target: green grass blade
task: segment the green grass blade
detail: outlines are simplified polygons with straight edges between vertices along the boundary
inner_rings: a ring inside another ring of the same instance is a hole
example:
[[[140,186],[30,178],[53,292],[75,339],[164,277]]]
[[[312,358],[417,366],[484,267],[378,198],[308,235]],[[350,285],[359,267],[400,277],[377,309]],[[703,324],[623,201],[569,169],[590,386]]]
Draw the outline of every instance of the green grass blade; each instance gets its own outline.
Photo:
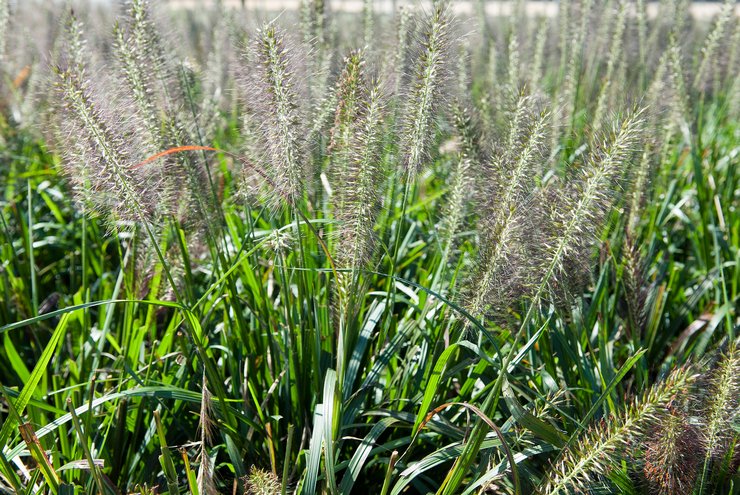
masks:
[[[69,318],[69,314],[65,314],[60,320],[54,331],[41,356],[35,366],[28,381],[24,386],[19,396],[14,403],[14,407],[19,415],[23,414],[24,409],[30,400],[43,376],[48,370],[48,366],[61,340],[67,329]],[[4,423],[0,432],[0,445],[7,445],[11,433],[17,425],[17,420],[10,416]]]

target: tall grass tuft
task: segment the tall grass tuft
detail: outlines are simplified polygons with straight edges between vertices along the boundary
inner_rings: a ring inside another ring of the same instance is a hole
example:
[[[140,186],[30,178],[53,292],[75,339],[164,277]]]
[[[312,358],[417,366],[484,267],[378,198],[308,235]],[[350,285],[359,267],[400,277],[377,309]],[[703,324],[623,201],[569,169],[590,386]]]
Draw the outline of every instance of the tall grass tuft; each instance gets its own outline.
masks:
[[[439,2],[423,27],[421,37],[418,42],[416,61],[402,118],[401,147],[405,172],[408,177],[414,177],[420,170],[426,160],[435,126],[435,113],[443,99],[449,61],[450,39],[450,13],[446,2]]]
[[[688,0],[664,0],[653,18],[645,2],[565,0],[557,17],[531,18],[523,1],[505,15],[477,0],[474,20],[455,2],[435,2],[426,15],[422,8],[385,12],[364,0],[364,14],[332,9],[326,0],[301,0],[299,11],[276,14],[216,2],[204,12],[130,0],[120,6],[74,7],[87,28],[72,15],[57,31],[59,4],[35,8],[13,1],[0,80],[0,392],[0,492],[5,493],[259,493],[548,493],[730,493],[740,480],[737,425],[739,243],[737,118],[740,101],[738,27],[727,6],[712,23],[693,16]],[[36,91],[48,56],[53,62],[54,92]]]
[[[161,224],[163,217],[171,212],[165,209],[173,203],[167,196],[168,188],[162,186],[157,175],[149,171],[134,166],[146,157],[148,148],[139,142],[136,132],[124,132],[135,120],[127,121],[121,119],[121,114],[100,99],[100,94],[94,90],[92,81],[88,75],[87,58],[81,23],[71,14],[66,24],[67,37],[66,50],[63,64],[56,67],[57,80],[56,87],[62,103],[59,116],[61,147],[64,154],[64,170],[73,183],[78,198],[84,206],[105,216],[111,228],[130,229],[137,223]]]
[[[466,305],[468,312],[476,317],[502,315],[516,298],[529,292],[529,287],[535,282],[528,278],[532,273],[532,254],[529,248],[533,228],[543,220],[533,199],[537,185],[536,178],[541,161],[544,157],[549,116],[546,112],[536,113],[532,97],[520,96],[506,139],[494,149],[491,162],[484,170],[481,180],[489,184],[489,190],[481,191],[480,220],[481,245],[479,265],[473,277],[474,283],[470,289],[470,298]]]
[[[246,172],[253,175],[260,170],[269,182],[266,198],[271,207],[278,208],[284,200],[294,206],[303,199],[305,188],[306,167],[304,118],[301,113],[296,87],[298,83],[290,47],[283,32],[274,23],[263,25],[252,45],[247,59],[253,64],[247,74],[243,93],[248,113],[259,132],[259,162],[253,165],[257,168]]]
[[[335,217],[338,222],[335,243],[335,260],[338,267],[348,269],[350,273],[342,273],[338,282],[340,291],[346,304],[350,304],[354,294],[358,293],[360,271],[367,266],[374,256],[375,236],[374,228],[381,207],[382,195],[378,193],[384,187],[386,170],[381,158],[384,133],[385,103],[380,83],[367,75],[362,52],[353,52],[346,58],[345,67],[338,83],[338,102],[330,149],[332,163],[333,191],[332,201]]]
[[[597,137],[585,162],[573,181],[558,189],[549,213],[551,230],[543,244],[539,257],[542,261],[539,270],[547,284],[562,294],[569,292],[568,287],[573,283],[580,284],[579,277],[583,275],[583,267],[616,199],[615,194],[620,189],[619,181],[623,178],[642,142],[645,123],[643,110],[636,110],[625,117],[614,121],[612,130]]]
[[[197,114],[201,111],[195,100],[193,85],[184,68],[171,51],[167,49],[158,28],[153,19],[151,8],[146,0],[131,0],[126,12],[125,22],[116,24],[114,31],[114,48],[119,61],[121,74],[139,116],[146,126],[139,134],[146,137],[154,150],[161,151],[190,144],[203,145]],[[177,214],[178,219],[183,225],[197,226],[214,237],[217,194],[212,177],[201,159],[195,154],[182,153],[164,158],[169,163],[167,176],[180,208]]]
[[[691,493],[698,475],[700,458],[702,450],[700,434],[696,425],[691,424],[685,412],[679,409],[669,407],[668,412],[661,420],[645,442],[645,458],[643,472],[652,493],[664,495],[679,493]]]
[[[641,434],[652,424],[664,421],[667,405],[682,394],[686,394],[695,377],[693,370],[689,368],[682,368],[675,371],[663,381],[655,385],[641,397],[635,400],[618,416],[602,422],[584,435],[566,449],[547,475],[546,480],[540,490],[544,494],[568,493],[572,490],[584,490],[587,486],[587,482],[595,476],[607,474],[609,469],[621,458],[621,450],[628,448],[632,439]]]

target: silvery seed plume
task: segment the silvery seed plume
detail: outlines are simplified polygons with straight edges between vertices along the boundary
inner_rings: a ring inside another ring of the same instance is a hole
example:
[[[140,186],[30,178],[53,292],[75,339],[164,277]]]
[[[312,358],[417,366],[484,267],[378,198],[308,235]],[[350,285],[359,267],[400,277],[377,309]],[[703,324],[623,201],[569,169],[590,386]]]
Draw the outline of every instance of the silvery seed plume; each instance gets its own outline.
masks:
[[[340,238],[348,241],[348,250],[344,253],[344,245],[340,250],[339,260],[347,260],[346,266],[360,267],[369,262],[374,252],[374,238],[373,227],[377,219],[383,196],[381,192],[385,177],[381,155],[383,136],[384,103],[381,86],[376,82],[372,82],[367,95],[364,110],[352,143],[355,150],[350,160],[346,184],[347,196],[343,211],[339,212],[338,219],[340,223]]]
[[[693,85],[695,89],[704,92],[713,90],[721,81],[721,63],[724,59],[722,52],[728,53],[728,49],[723,50],[723,46],[726,42],[727,35],[732,33],[733,29],[733,23],[737,24],[737,17],[734,12],[736,2],[733,0],[726,0],[723,5],[722,9],[715,22],[713,28],[708,35],[701,50],[701,60],[694,79]]]
[[[643,91],[645,82],[645,75],[647,71],[648,49],[647,45],[648,39],[647,35],[648,29],[648,24],[647,5],[646,0],[636,0],[635,8],[636,12],[636,18],[635,22],[637,31],[638,55],[638,60],[640,69],[639,76],[639,89]]]
[[[564,16],[572,16],[572,23],[567,18],[561,21],[566,25],[573,24],[566,28],[561,48],[561,66],[560,73],[563,77],[562,82],[554,98],[552,125],[552,146],[553,153],[557,148],[563,131],[569,132],[571,127],[573,111],[575,110],[579,83],[582,74],[583,60],[582,48],[587,34],[588,24],[594,0],[583,0],[579,2],[569,2],[565,8]]]
[[[693,371],[689,368],[678,368],[664,380],[654,385],[643,396],[634,399],[627,409],[591,428],[560,456],[560,460],[551,468],[538,492],[544,495],[566,494],[581,491],[588,492],[589,483],[598,477],[606,474],[622,457],[622,452],[629,447],[633,439],[641,437],[649,426],[661,420],[667,413],[667,406],[677,397],[686,393],[695,379]]]
[[[304,43],[308,44],[315,43],[322,46],[326,41],[326,4],[325,0],[301,0],[300,11],[300,25]]]
[[[367,87],[364,72],[365,61],[363,51],[355,50],[345,58],[343,71],[338,80],[336,91],[336,106],[329,148],[331,155],[331,172],[334,194],[333,200],[336,210],[340,211],[344,208],[345,198],[345,189],[340,186],[348,175],[349,161],[353,151],[349,144],[354,137],[358,120],[366,97]]]
[[[128,6],[124,23],[115,27],[114,32],[115,40],[114,47],[122,78],[128,88],[138,116],[147,124],[140,132],[156,151],[192,144],[202,144],[202,137],[187,128],[197,128],[195,109],[191,107],[189,116],[185,107],[195,103],[185,96],[194,83],[188,80],[181,67],[177,67],[174,56],[166,47],[153,20],[147,0],[132,0]],[[179,220],[186,224],[194,224],[208,231],[214,223],[208,220],[213,218],[216,207],[214,203],[214,192],[210,191],[208,173],[198,156],[190,153],[182,153],[162,158],[170,165],[168,174],[173,191],[179,191]]]
[[[412,41],[411,37],[415,28],[415,17],[413,12],[408,6],[401,6],[398,11],[396,25],[396,36],[395,51],[393,57],[393,94],[400,94],[401,88],[406,84],[408,84],[409,72],[408,68],[411,62],[409,47]]]
[[[440,228],[440,237],[443,248],[443,253],[449,253],[453,245],[454,237],[460,229],[466,216],[467,204],[473,190],[473,182],[471,179],[474,175],[475,165],[471,159],[462,153],[458,153],[455,159],[455,167],[452,173],[452,181],[446,205],[443,212]]]
[[[335,217],[338,222],[335,255],[338,266],[352,269],[354,277],[340,281],[344,289],[356,279],[356,270],[363,268],[371,261],[374,253],[375,237],[374,228],[383,198],[382,187],[385,182],[385,172],[381,155],[384,132],[385,102],[380,84],[366,76],[362,52],[355,51],[349,55],[337,89],[338,99],[331,148],[332,167],[339,166],[332,175],[334,195],[332,201]]]
[[[203,87],[204,101],[200,117],[200,126],[202,130],[204,140],[209,143],[219,126],[223,124],[222,113],[228,111],[231,100],[230,96],[233,92],[233,82],[228,68],[233,61],[231,46],[230,34],[233,29],[235,22],[229,10],[225,12],[215,12],[215,18],[212,25],[207,59],[205,65],[205,75],[203,79]]]
[[[150,81],[146,74],[146,70],[141,64],[141,59],[136,55],[133,44],[129,43],[122,29],[116,24],[114,31],[115,47],[121,67],[121,72],[129,88],[132,101],[136,106],[137,113],[141,116],[146,128],[139,129],[139,134],[145,136],[151,146],[158,149],[163,147],[159,110],[156,105],[153,96],[154,89],[150,85]]]
[[[603,55],[612,52],[616,31],[620,30],[619,24],[625,2],[620,0],[612,0],[603,4],[596,4],[593,10],[593,17],[598,19],[593,26],[589,26],[586,39],[585,40],[589,49],[585,50],[584,63],[584,73],[597,73],[603,65],[603,62],[609,59]],[[621,46],[621,39],[619,43]]]
[[[515,298],[525,295],[528,284],[527,275],[531,270],[531,259],[527,254],[528,237],[539,216],[535,205],[531,201],[536,185],[535,179],[540,162],[543,158],[549,115],[545,113],[538,114],[532,110],[533,101],[530,97],[523,96],[519,99],[507,136],[494,150],[490,165],[483,172],[481,182],[490,186],[481,189],[480,234],[480,260],[473,277],[466,308],[475,318],[503,315]]]
[[[449,11],[445,2],[440,2],[435,7],[424,28],[421,36],[418,56],[402,119],[401,141],[400,148],[403,155],[403,163],[407,177],[413,177],[419,172],[427,158],[431,139],[435,131],[435,112],[444,97],[443,90],[448,69],[449,34],[450,26]]]
[[[730,43],[731,51],[728,62],[726,79],[729,79],[724,83],[728,89],[727,95],[728,105],[728,115],[736,119],[740,119],[740,78],[734,76],[740,73],[740,21],[735,26],[735,31]]]
[[[304,137],[306,133],[303,124],[305,120],[301,114],[296,87],[300,75],[295,73],[291,50],[282,31],[272,23],[264,25],[249,49],[250,72],[246,77],[244,94],[246,109],[252,122],[257,124],[260,160],[256,165],[264,175],[268,192],[265,199],[271,207],[276,208],[286,202],[295,206],[303,197],[305,188],[304,179],[307,175]]]
[[[740,119],[740,78],[735,78],[729,91],[728,101],[729,99],[728,108],[729,106],[728,114],[736,119]]]
[[[162,106],[170,113],[175,112],[184,99],[184,93],[178,73],[180,69],[173,63],[174,57],[172,51],[167,48],[161,34],[161,28],[153,19],[152,9],[148,0],[129,0],[126,5],[125,25],[121,28],[125,31],[125,42],[129,44],[143,77],[150,78],[151,91],[155,93],[152,97],[157,98]]]
[[[502,81],[499,74],[501,66],[499,49],[498,48],[495,37],[491,37],[490,39],[486,40],[488,53],[488,57],[486,61],[486,73],[487,79],[486,83],[491,91],[496,91]]]
[[[612,99],[614,93],[612,86],[615,82],[614,77],[617,66],[623,56],[623,39],[626,26],[627,16],[627,6],[626,2],[620,2],[614,24],[614,30],[609,48],[609,53],[606,70],[601,82],[601,88],[597,98],[597,103],[593,119],[593,125],[594,129],[601,130],[605,123],[605,119],[607,112],[607,108],[614,107]]]
[[[300,13],[300,28],[302,35],[302,47],[305,51],[302,62],[309,69],[304,72],[299,72],[305,80],[305,86],[308,100],[312,102],[307,113],[319,116],[313,120],[311,137],[309,142],[314,143],[319,135],[315,132],[323,127],[328,109],[330,114],[333,105],[329,101],[332,94],[330,80],[332,69],[336,61],[334,48],[336,45],[327,11],[328,7],[326,0],[301,0]],[[298,71],[298,57],[292,57],[291,63],[293,71]]]
[[[538,28],[536,36],[533,58],[530,67],[529,84],[533,85],[533,89],[542,92],[544,89],[542,82],[546,61],[546,45],[549,37],[550,25],[548,19],[542,19]]]
[[[455,236],[468,216],[471,198],[475,196],[475,177],[480,174],[482,152],[481,147],[482,135],[472,102],[471,92],[470,57],[467,49],[461,45],[459,49],[458,66],[458,95],[451,107],[454,128],[453,141],[455,154],[454,161],[454,168],[449,175],[451,183],[444,208],[441,215],[439,231],[440,244],[443,248],[443,264],[446,263],[454,243]]]
[[[457,58],[456,76],[457,82],[457,94],[459,98],[470,99],[470,94],[472,82],[471,71],[470,54],[468,48],[460,43],[457,48],[458,55]]]
[[[374,8],[374,0],[363,0],[363,35],[363,45],[366,50],[370,50],[372,48],[374,36],[375,13]]]
[[[653,79],[647,93],[647,102],[650,106],[653,116],[663,116],[667,123],[678,121],[675,125],[685,121],[688,117],[688,107],[684,76],[681,64],[681,50],[675,39],[671,39],[668,47],[661,57]]]
[[[727,58],[726,75],[726,79],[724,82],[725,87],[731,88],[734,83],[737,79],[736,75],[740,72],[740,22],[734,22],[734,31],[729,43],[729,54]]]
[[[712,460],[720,463],[730,448],[733,437],[737,437],[737,432],[733,430],[733,425],[740,416],[740,348],[733,342],[726,351],[722,354],[717,362],[707,374],[703,389],[706,390],[706,395],[703,399],[701,408],[704,421],[701,431],[704,443],[707,447],[705,464]]]
[[[688,11],[688,6],[691,0],[665,0],[659,3],[659,8],[657,18],[653,20],[646,46],[653,48],[665,46],[665,42],[671,39],[671,37],[684,36],[684,25],[690,20],[690,15]],[[648,53],[648,63],[657,61],[657,56],[661,53]],[[658,50],[651,50],[651,52],[658,52]]]
[[[642,144],[644,129],[644,109],[632,113],[625,119],[615,120],[613,130],[597,137],[583,167],[578,171],[576,178],[552,192],[552,205],[548,227],[550,231],[541,242],[535,257],[542,261],[539,270],[544,284],[550,284],[560,296],[567,295],[569,287],[582,284],[592,247],[599,236],[608,215],[617,198],[621,187],[620,180]],[[542,285],[535,295],[536,299],[543,295]]]
[[[641,218],[642,209],[650,194],[653,170],[658,163],[662,163],[669,159],[668,155],[673,152],[675,141],[688,118],[688,99],[685,88],[684,76],[681,64],[681,50],[673,37],[661,57],[646,95],[646,103],[650,111],[646,116],[646,127],[647,131],[642,156],[638,165],[631,175],[632,181],[628,200],[629,216],[627,226],[628,234],[635,232]]]
[[[654,142],[646,139],[640,160],[632,175],[632,182],[630,188],[628,201],[629,215],[626,227],[626,234],[630,238],[637,230],[641,221],[644,207],[650,197],[654,165],[655,161],[653,156],[656,146]]]
[[[519,44],[516,33],[511,32],[508,47],[507,81],[507,98],[509,101],[509,108],[513,108],[515,106],[520,94],[519,88],[521,68]]]
[[[115,224],[122,228],[129,228],[140,222],[156,223],[169,212],[160,209],[170,203],[157,175],[148,170],[134,167],[147,156],[140,153],[147,150],[146,144],[135,141],[135,133],[128,130],[137,125],[121,119],[121,114],[101,101],[101,95],[96,94],[87,73],[85,42],[82,36],[82,25],[71,15],[66,26],[67,39],[65,56],[55,70],[57,74],[56,87],[62,102],[58,113],[63,141],[59,144],[64,157],[63,164],[66,175],[73,181],[78,199],[85,205],[106,216],[111,225]]]
[[[327,135],[330,134],[330,129],[333,123],[332,117],[334,116],[337,103],[337,94],[328,84],[328,80],[321,79],[319,87],[327,87],[325,94],[316,101],[311,112],[312,120],[308,139],[306,143],[311,143],[310,150],[313,155],[314,162],[320,163],[326,150]],[[314,168],[318,171],[322,168],[316,165]]]
[[[475,180],[481,174],[481,161],[482,153],[480,149],[481,132],[474,116],[474,112],[465,102],[457,101],[453,106],[452,115],[453,113],[456,134],[459,141],[459,149],[455,161],[456,165],[451,177],[451,184],[447,197],[447,201],[442,214],[440,225],[440,238],[445,256],[449,253],[453,245],[454,237],[459,231],[469,213],[469,208],[472,198],[476,197]]]
[[[662,163],[667,159],[683,126],[687,123],[690,116],[688,98],[684,73],[682,66],[682,52],[674,37],[672,38],[667,49],[661,58],[653,80],[648,90],[646,103],[651,110],[649,117],[648,125],[658,131],[652,133],[654,139],[655,161]]]
[[[697,426],[690,423],[685,412],[675,407],[669,407],[668,412],[655,426],[654,430],[646,439],[644,443],[644,465],[642,470],[650,488],[650,493],[658,495],[671,495],[681,493],[691,493],[696,480],[703,447]]]
[[[640,248],[633,234],[629,230],[625,235],[625,239],[622,252],[622,260],[625,297],[627,303],[628,325],[627,329],[630,334],[639,338],[642,334],[645,325],[647,301],[650,295],[649,286],[646,275],[646,264],[641,253]]]
[[[558,4],[558,14],[557,19],[558,27],[557,31],[558,35],[558,51],[560,55],[559,74],[563,74],[566,68],[570,49],[570,39],[569,35],[572,31],[570,24],[571,24],[571,12],[573,8],[572,4],[572,0],[564,0]]]

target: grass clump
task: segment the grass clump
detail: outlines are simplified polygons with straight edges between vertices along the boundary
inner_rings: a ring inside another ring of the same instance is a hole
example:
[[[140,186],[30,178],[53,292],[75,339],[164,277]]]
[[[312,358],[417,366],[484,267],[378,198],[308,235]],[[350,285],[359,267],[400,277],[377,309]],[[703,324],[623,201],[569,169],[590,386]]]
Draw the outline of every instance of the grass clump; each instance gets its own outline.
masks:
[[[324,1],[304,0],[298,10],[279,14],[210,6],[203,16],[133,0],[116,9],[0,4],[1,67],[0,298],[0,492],[15,493],[541,493],[732,493],[738,483],[738,323],[740,219],[737,209],[737,49],[737,20],[728,2],[712,22],[692,17],[687,2],[663,2],[655,18],[644,3],[563,2],[554,17],[531,15],[523,2],[509,15],[490,15],[479,1],[471,19],[452,2],[390,12],[365,1],[361,15],[333,9]],[[16,34],[32,25],[50,39],[26,44]]]

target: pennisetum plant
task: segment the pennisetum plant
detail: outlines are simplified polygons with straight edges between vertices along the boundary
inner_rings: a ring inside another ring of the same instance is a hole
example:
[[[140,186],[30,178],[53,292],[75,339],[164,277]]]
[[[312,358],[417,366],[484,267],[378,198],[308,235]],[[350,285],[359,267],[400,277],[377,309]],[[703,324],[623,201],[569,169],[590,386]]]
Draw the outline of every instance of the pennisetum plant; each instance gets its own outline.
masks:
[[[702,442],[705,447],[705,454],[702,464],[699,485],[699,493],[707,493],[708,487],[713,483],[709,476],[713,466],[717,471],[723,463],[728,463],[727,454],[738,448],[738,433],[733,429],[733,425],[740,415],[740,351],[734,342],[729,347],[720,357],[715,367],[705,375],[707,384],[706,395],[703,399],[702,413],[703,421],[700,431]]]
[[[623,39],[626,26],[627,8],[626,3],[622,2],[619,5],[614,25],[614,29],[609,47],[609,53],[606,69],[598,96],[593,118],[593,125],[595,129],[601,129],[605,122],[604,121],[607,108],[613,108],[614,94],[615,90],[611,85],[615,79],[615,72],[623,56]]]
[[[647,434],[644,443],[644,457],[643,474],[653,494],[668,495],[678,493],[691,493],[697,478],[702,448],[700,436],[697,425],[691,423],[686,412],[676,407],[669,405],[666,411],[655,425],[653,432]]]
[[[302,493],[435,491],[448,494],[487,491],[569,493],[605,487],[660,493],[721,491],[737,480],[738,351],[735,334],[737,289],[736,155],[732,114],[740,108],[737,41],[739,31],[727,5],[711,27],[688,21],[686,0],[661,2],[659,18],[649,18],[646,2],[623,2],[563,1],[558,18],[526,19],[521,1],[512,16],[491,17],[477,0],[480,45],[457,35],[449,2],[435,2],[426,17],[403,7],[394,21],[396,44],[387,50],[375,35],[392,22],[368,0],[355,17],[336,12],[323,0],[301,0],[299,43],[281,25],[290,12],[256,30],[240,27],[240,12],[213,8],[211,22],[197,22],[187,13],[188,59],[177,56],[146,0],[130,0],[105,46],[86,46],[80,21],[69,16],[54,75],[61,166],[85,212],[99,211],[119,242],[94,261],[96,223],[83,221],[82,290],[64,281],[78,277],[77,250],[51,264],[48,252],[78,234],[56,225],[60,241],[37,242],[52,218],[74,218],[74,211],[45,186],[32,189],[38,176],[53,183],[53,175],[31,164],[24,176],[16,158],[30,146],[11,132],[0,169],[11,170],[0,201],[0,321],[36,314],[26,322],[43,328],[61,314],[54,339],[67,332],[63,347],[16,338],[18,323],[4,325],[0,368],[7,409],[39,432],[42,449],[5,426],[0,434],[0,491],[43,491],[47,486],[87,483],[86,470],[63,465],[81,457],[59,412],[68,393],[83,396],[79,417],[88,433],[101,425],[90,445],[122,491],[158,479],[174,493],[181,490],[180,464],[192,492],[287,493],[289,485]],[[711,343],[724,343],[726,351],[699,379],[684,363]],[[35,292],[42,286],[65,292],[57,314],[41,314]],[[246,45],[229,73],[227,31]],[[241,94],[241,107],[229,107],[218,95],[231,86]],[[84,373],[108,377],[85,388],[71,378]],[[194,449],[173,460],[164,439]],[[49,364],[31,372],[18,364],[41,355]],[[128,261],[143,247],[144,278]],[[212,260],[193,248],[205,231]],[[12,79],[17,60],[1,81],[6,89],[21,85]],[[19,177],[29,182],[25,198],[14,189]],[[0,29],[6,25],[7,2],[0,1]],[[598,270],[592,261],[601,239],[604,243]],[[123,302],[120,287],[141,288]],[[650,109],[614,114],[639,102]],[[151,473],[160,454],[166,474]],[[219,163],[218,177],[210,174],[208,163]],[[113,249],[125,248],[120,267]],[[149,442],[156,425],[161,444]]]
[[[735,1],[728,0],[723,3],[722,9],[712,29],[708,35],[701,50],[701,58],[693,82],[694,89],[704,92],[713,90],[715,86],[721,84],[721,69],[718,58],[718,53],[722,48],[723,42],[728,38],[728,34],[732,25],[732,20],[736,18],[734,11],[735,7]]]
[[[405,175],[409,178],[415,177],[421,169],[427,157],[431,140],[435,127],[435,118],[436,110],[441,102],[448,69],[448,57],[450,28],[449,9],[445,2],[439,2],[423,28],[417,54],[417,60],[413,70],[411,85],[402,117],[401,145]]]
[[[121,74],[128,87],[128,92],[146,126],[142,133],[151,143],[153,148],[160,151],[192,144],[203,145],[198,135],[197,111],[190,83],[184,69],[167,49],[152,18],[152,12],[146,0],[132,0],[128,7],[124,24],[116,24],[114,31],[114,48],[119,62]],[[207,232],[211,238],[215,238],[217,224],[214,220],[217,209],[217,196],[212,177],[202,161],[197,159],[196,155],[183,153],[162,158],[171,162],[170,180],[180,179],[178,184],[171,185],[178,193],[179,219],[184,225],[193,224]],[[188,128],[188,121],[194,121]]]
[[[137,142],[135,133],[121,133],[120,130],[128,125],[115,110],[101,100],[88,73],[87,58],[81,23],[71,14],[66,22],[67,50],[63,62],[55,68],[57,79],[56,86],[61,103],[60,137],[64,140],[63,149],[65,156],[63,164],[67,175],[73,180],[78,197],[82,203],[105,216],[111,227],[129,229],[141,222],[153,225],[161,224],[164,216],[171,212],[160,208],[173,204],[166,195],[169,189],[160,184],[156,175],[135,166],[146,157],[146,150],[152,149]]]
[[[482,154],[480,147],[481,134],[478,123],[475,121],[474,110],[469,107],[470,103],[461,97],[453,106],[453,114],[459,149],[455,157],[455,167],[451,174],[451,183],[446,202],[440,222],[440,238],[443,260],[441,265],[445,264],[452,251],[455,244],[455,237],[466,223],[466,216],[472,213],[472,198],[475,197],[475,178],[480,174]]]
[[[628,448],[634,438],[643,434],[651,424],[665,420],[669,403],[687,392],[695,378],[695,371],[690,368],[679,368],[661,382],[655,385],[641,397],[635,400],[620,414],[595,426],[565,448],[554,464],[538,491],[543,494],[550,495],[563,494],[586,489],[588,481],[596,476],[605,474],[617,461],[623,457],[621,451]]]
[[[396,25],[396,42],[392,60],[394,85],[393,90],[393,94],[399,94],[403,85],[407,83],[409,75],[408,67],[410,63],[410,52],[409,47],[415,26],[415,19],[413,11],[407,6],[401,6],[398,11]]]
[[[560,199],[553,202],[549,217],[545,222],[544,237],[536,246],[536,252],[533,258],[536,281],[528,292],[528,308],[517,331],[512,334],[515,341],[520,337],[544,299],[550,294],[556,296],[566,294],[574,277],[578,278],[583,273],[583,260],[588,258],[597,236],[613,203],[606,193],[614,190],[615,183],[623,174],[640,142],[644,126],[643,111],[639,110],[616,122],[613,131],[596,142],[579,176],[568,190],[559,190]],[[478,451],[486,433],[486,423],[478,420],[468,442],[449,477],[444,493],[453,493],[461,484]],[[481,411],[488,416],[496,410],[506,374],[501,372],[483,402]],[[512,346],[510,351],[502,358],[501,368],[506,371],[514,358],[517,346]]]
[[[366,74],[362,52],[353,52],[345,59],[345,67],[338,84],[338,102],[330,149],[332,162],[333,206],[335,218],[338,222],[335,243],[335,259],[338,267],[351,270],[346,274],[341,274],[339,282],[340,291],[349,296],[357,287],[360,272],[373,258],[374,234],[373,230],[380,209],[382,196],[379,192],[385,183],[385,171],[380,155],[384,134],[384,100],[380,84]],[[345,296],[345,303],[350,303]]]
[[[547,239],[542,245],[540,272],[550,288],[557,287],[549,284],[558,282],[567,285],[569,276],[583,274],[582,266],[587,259],[596,239],[617,199],[614,194],[639,150],[644,139],[645,119],[645,109],[639,109],[620,119],[614,121],[612,130],[597,137],[583,167],[576,174],[576,179],[558,192],[559,199],[550,210],[550,225],[552,229]],[[545,294],[539,289],[535,301]]]
[[[526,264],[532,259],[527,252],[528,236],[539,220],[536,207],[531,201],[535,192],[537,169],[543,157],[549,115],[535,111],[532,97],[521,96],[517,103],[506,139],[494,149],[491,163],[484,168],[482,179],[494,190],[481,191],[480,218],[480,259],[473,279],[475,283],[470,289],[470,298],[466,304],[467,311],[475,317],[501,315],[510,305],[516,296],[520,296],[530,282],[525,281],[526,275],[533,267]]]
[[[257,127],[259,149],[254,151],[260,156],[259,168],[264,169],[264,178],[268,181],[265,198],[272,208],[277,208],[285,202],[294,207],[303,200],[305,191],[306,161],[303,122],[296,87],[298,83],[291,49],[282,30],[271,22],[263,26],[250,48],[249,59],[252,64],[250,73],[246,75],[244,96],[248,115]],[[257,170],[248,170],[247,173],[254,174]]]
[[[329,151],[332,189],[331,204],[336,225],[333,235],[333,250],[334,264],[337,268],[335,318],[337,325],[337,369],[340,390],[347,397],[352,383],[345,383],[344,377],[359,335],[357,316],[362,305],[366,283],[363,273],[375,258],[376,235],[374,230],[382,202],[382,189],[386,182],[386,169],[382,159],[382,150],[385,128],[385,107],[383,91],[379,82],[368,75],[362,51],[353,51],[345,59],[345,65],[337,84],[337,104]]]

